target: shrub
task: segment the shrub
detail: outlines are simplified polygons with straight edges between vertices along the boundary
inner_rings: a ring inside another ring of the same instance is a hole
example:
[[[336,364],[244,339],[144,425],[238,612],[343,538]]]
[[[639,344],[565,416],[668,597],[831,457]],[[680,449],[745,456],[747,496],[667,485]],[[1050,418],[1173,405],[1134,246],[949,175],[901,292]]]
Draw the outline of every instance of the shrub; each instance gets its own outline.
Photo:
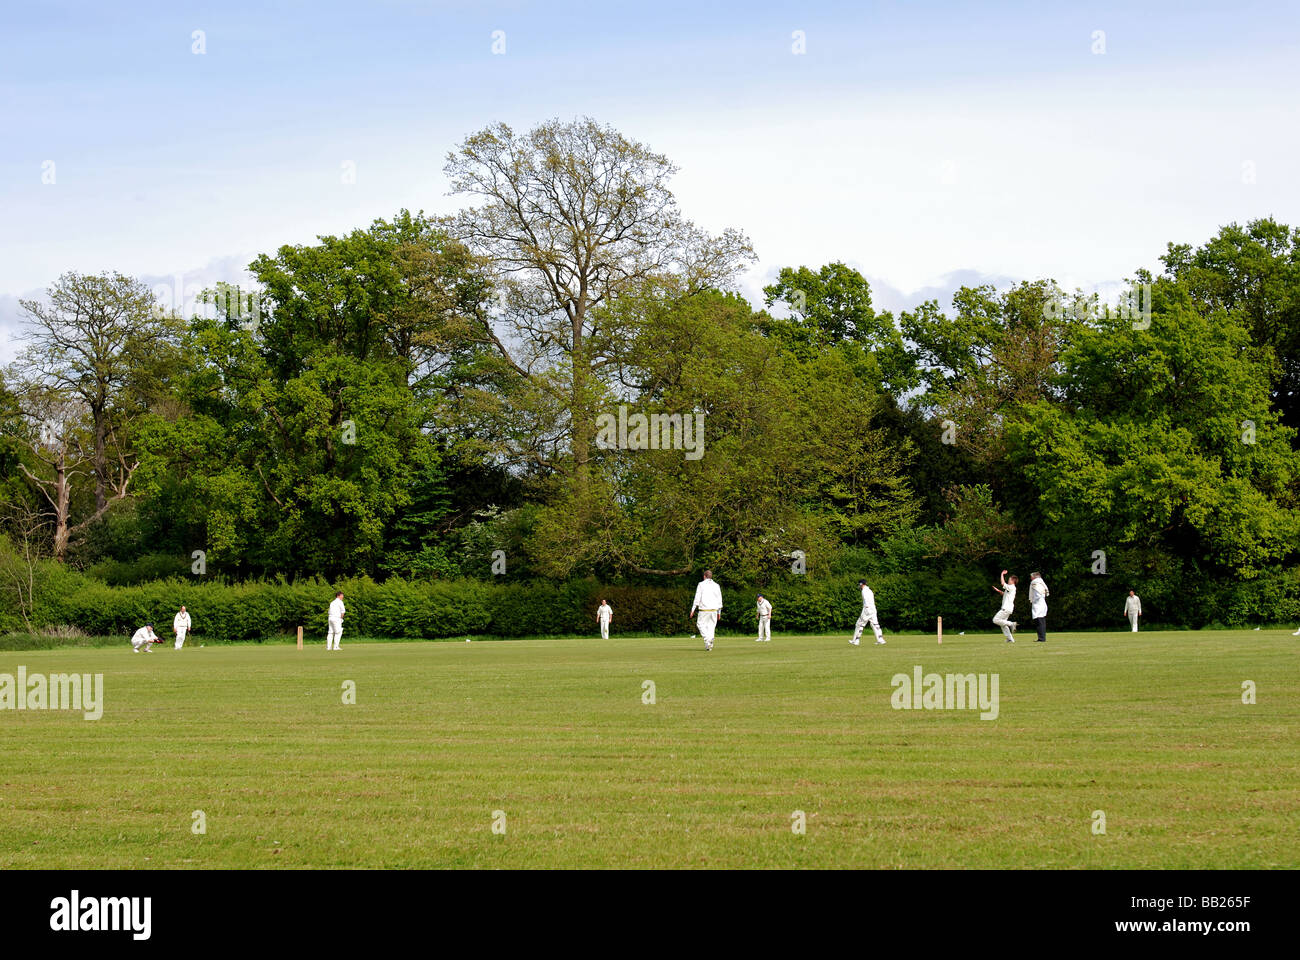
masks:
[[[196,636],[206,642],[253,640],[294,632],[300,624],[313,639],[325,636],[328,606],[338,588],[344,591],[348,613],[344,627],[353,637],[438,638],[477,634],[499,636],[562,634],[597,635],[595,611],[602,596],[614,607],[614,633],[667,636],[687,631],[690,586],[603,585],[594,580],[551,582],[422,581],[393,578],[381,583],[362,577],[331,584],[318,580],[229,583],[216,579],[176,578],[115,587],[51,563],[41,568],[33,627],[55,634],[126,637],[147,622],[165,637],[181,603],[190,608]],[[1120,557],[1127,573],[1096,577],[1085,566],[1056,574],[1047,569],[1051,629],[1123,628],[1121,609],[1130,582],[1140,592],[1146,621],[1171,626],[1202,627],[1218,620],[1230,626],[1300,620],[1300,568],[1271,570],[1250,581],[1219,581],[1173,564],[1142,569]],[[861,574],[872,585],[883,625],[889,629],[933,630],[936,616],[943,616],[946,630],[989,630],[999,600],[988,587],[997,576],[974,562],[911,572],[889,569],[831,578],[790,577],[762,588],[774,607],[774,625],[779,632],[848,632],[862,605],[856,581]],[[726,604],[722,630],[743,633],[753,629],[755,587],[722,583]],[[1027,570],[1023,572],[1016,610],[1021,620],[1028,619]],[[9,616],[0,629],[17,630]]]

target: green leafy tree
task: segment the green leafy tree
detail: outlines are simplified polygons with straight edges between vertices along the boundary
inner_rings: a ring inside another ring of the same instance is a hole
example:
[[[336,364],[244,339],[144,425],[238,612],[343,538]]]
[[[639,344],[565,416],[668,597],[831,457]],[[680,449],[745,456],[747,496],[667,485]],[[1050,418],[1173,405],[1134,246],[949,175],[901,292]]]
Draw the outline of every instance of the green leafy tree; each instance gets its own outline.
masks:
[[[1223,227],[1215,237],[1199,248],[1170,244],[1163,260],[1166,277],[1177,280],[1204,316],[1223,311],[1237,313],[1249,332],[1254,343],[1273,348],[1277,361],[1273,385],[1273,403],[1287,425],[1300,428],[1300,229],[1291,228],[1268,217],[1240,226],[1235,223]]]
[[[805,266],[781,269],[775,283],[763,288],[767,307],[780,305],[787,315],[784,319],[762,315],[758,325],[764,332],[781,340],[805,357],[828,347],[853,348],[864,356],[860,362],[870,366],[863,374],[874,383],[883,383],[887,391],[897,397],[916,387],[919,379],[914,361],[905,348],[899,329],[890,313],[878,313],[873,309],[869,282],[857,271],[838,261],[822,267],[816,272]]]
[[[426,220],[404,212],[391,222],[381,221],[342,238],[326,237],[315,247],[282,247],[275,257],[261,256],[250,266],[261,289],[254,325],[228,312],[194,322],[189,347],[196,364],[182,397],[186,411],[152,420],[146,478],[153,496],[181,496],[199,509],[210,559],[239,569],[327,574],[380,571],[390,535],[432,570],[430,539],[411,529],[406,509],[415,504],[422,518],[432,524],[449,497],[440,463],[455,431],[445,431],[447,384],[476,377],[476,357],[487,351],[473,341],[487,288],[472,256]]]
[[[639,337],[624,356],[621,378],[633,391],[624,402],[635,414],[701,418],[704,445],[690,457],[681,449],[601,449],[586,505],[561,500],[548,507],[534,534],[533,548],[551,575],[560,576],[587,569],[639,574],[678,575],[712,564],[735,581],[789,573],[797,550],[809,570],[825,569],[838,544],[883,538],[916,515],[902,471],[907,451],[886,449],[884,435],[871,424],[881,396],[858,378],[838,351],[801,360],[772,338],[756,333],[754,312],[742,298],[710,290],[669,303],[655,297],[640,303]]]
[[[1270,405],[1268,368],[1245,326],[1229,311],[1204,316],[1185,287],[1164,280],[1155,286],[1151,326],[1142,330],[1126,319],[1102,318],[1080,330],[1064,358],[1064,401],[1054,405],[1040,400],[1007,421],[1009,500],[1045,554],[1083,553],[1115,546],[1158,549],[1210,568],[1248,579],[1292,553],[1297,529],[1295,485],[1300,463],[1292,449],[1293,431],[1281,425]]]
[[[934,434],[958,447],[979,469],[977,478],[998,488],[1000,481],[998,466],[1006,454],[1003,422],[1022,406],[1042,400],[1050,402],[1059,399],[1060,356],[1080,322],[1078,311],[1060,309],[1064,296],[1052,280],[1020,284],[1001,294],[991,287],[961,288],[954,296],[955,316],[942,315],[933,300],[902,316],[903,332],[910,342],[928,388],[916,403],[931,415]]]

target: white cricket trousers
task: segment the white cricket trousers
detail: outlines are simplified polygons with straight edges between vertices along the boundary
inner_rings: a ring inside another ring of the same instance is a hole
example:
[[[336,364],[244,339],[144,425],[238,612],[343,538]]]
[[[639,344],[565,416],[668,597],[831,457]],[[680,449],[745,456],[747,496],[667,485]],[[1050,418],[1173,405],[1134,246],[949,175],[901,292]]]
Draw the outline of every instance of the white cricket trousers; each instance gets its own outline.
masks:
[[[181,649],[184,643],[188,628],[181,627],[176,630],[176,640],[173,648],[177,650]]]
[[[1138,623],[1139,615],[1136,613],[1129,613],[1128,616],[1131,626],[1131,632],[1138,632]]]
[[[770,625],[771,617],[768,615],[758,617],[758,641],[771,641]]]
[[[1013,640],[1012,633],[1010,627],[1010,617],[1012,610],[1003,608],[994,617],[992,622],[1000,627],[1007,640]]]
[[[610,622],[606,620],[602,620],[600,623],[601,639],[609,639]]]
[[[884,639],[878,621],[877,611],[873,608],[864,605],[861,613],[855,625],[853,640],[859,641],[865,627],[870,624],[878,642]]]
[[[341,620],[330,619],[328,624],[327,645],[327,649],[340,649],[341,636],[343,631],[343,626]]]
[[[697,615],[697,623],[700,635],[705,641],[706,649],[710,649],[713,643],[718,616],[718,610],[698,610]]]

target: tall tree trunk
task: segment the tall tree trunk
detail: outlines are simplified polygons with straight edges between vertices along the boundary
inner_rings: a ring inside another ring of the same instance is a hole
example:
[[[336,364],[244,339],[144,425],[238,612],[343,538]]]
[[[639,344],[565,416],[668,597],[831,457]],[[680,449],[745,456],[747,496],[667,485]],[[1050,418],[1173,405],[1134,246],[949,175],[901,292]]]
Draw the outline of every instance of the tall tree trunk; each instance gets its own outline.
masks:
[[[54,551],[56,561],[65,562],[69,541],[70,484],[64,459],[60,457],[55,467],[55,518]]]
[[[102,411],[95,411],[95,443],[93,469],[94,482],[95,504],[97,513],[104,510],[106,503],[106,476],[107,472],[106,451],[106,431]]]
[[[572,419],[572,450],[574,461],[574,491],[580,503],[585,501],[589,490],[590,468],[589,464],[594,435],[594,423],[590,413],[587,392],[590,374],[583,335],[583,320],[580,312],[575,311],[572,330],[573,344],[572,357],[572,398],[570,415]]]

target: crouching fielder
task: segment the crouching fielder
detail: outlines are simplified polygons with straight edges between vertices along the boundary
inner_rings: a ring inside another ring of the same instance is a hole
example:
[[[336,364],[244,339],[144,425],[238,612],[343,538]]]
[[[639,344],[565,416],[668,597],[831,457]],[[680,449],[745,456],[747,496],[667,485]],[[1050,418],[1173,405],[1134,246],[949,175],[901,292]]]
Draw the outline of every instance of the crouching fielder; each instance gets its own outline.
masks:
[[[722,596],[719,586],[713,581],[711,570],[704,570],[702,581],[698,584],[689,617],[698,615],[697,622],[700,636],[704,638],[706,651],[712,651],[716,625],[719,619],[722,606]]]
[[[761,593],[757,598],[758,635],[757,642],[770,642],[771,638],[770,629],[770,624],[772,613],[772,605]]]
[[[861,636],[866,625],[870,624],[875,635],[877,644],[886,644],[879,625],[873,592],[864,580],[860,580],[859,585],[861,589],[863,604],[862,611],[856,623],[854,633],[850,643],[854,645],[859,645]]]
[[[178,650],[182,648],[187,634],[191,627],[191,618],[183,604],[179,611],[175,616],[173,622],[173,627],[176,638],[175,642],[174,649]]]
[[[135,631],[130,641],[134,652],[138,653],[143,650],[147,652],[151,651],[151,644],[162,642],[155,632],[151,623]]]
[[[340,650],[341,638],[343,627],[343,618],[345,614],[345,608],[343,600],[343,593],[339,592],[329,606],[328,617],[327,650]]]
[[[603,598],[597,612],[597,618],[599,625],[602,639],[609,639],[610,624],[612,619],[612,609]]]

